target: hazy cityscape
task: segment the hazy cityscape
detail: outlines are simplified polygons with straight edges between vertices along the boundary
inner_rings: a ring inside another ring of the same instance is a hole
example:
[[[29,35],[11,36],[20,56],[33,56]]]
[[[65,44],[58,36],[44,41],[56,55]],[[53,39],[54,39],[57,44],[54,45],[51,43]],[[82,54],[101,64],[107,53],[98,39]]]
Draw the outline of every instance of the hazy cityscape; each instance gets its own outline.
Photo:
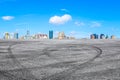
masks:
[[[18,35],[20,34],[16,32],[11,34],[7,32],[5,33],[3,38],[2,39],[8,40],[12,39],[10,40],[14,39],[19,40],[17,39],[21,40],[19,39],[23,40],[27,40],[32,39],[30,40],[35,39],[60,39],[58,40],[67,39],[75,39],[77,38],[73,35],[74,36],[67,36],[66,37],[65,32],[58,32],[57,37],[54,37],[54,31],[52,30],[49,31],[49,34],[45,34],[39,33],[41,34],[35,34],[31,35],[29,30],[27,30],[25,35],[21,36]],[[83,38],[86,39],[117,39],[115,35],[111,35],[111,36],[103,34],[97,35],[99,34],[93,34],[89,35],[91,37],[87,38]]]

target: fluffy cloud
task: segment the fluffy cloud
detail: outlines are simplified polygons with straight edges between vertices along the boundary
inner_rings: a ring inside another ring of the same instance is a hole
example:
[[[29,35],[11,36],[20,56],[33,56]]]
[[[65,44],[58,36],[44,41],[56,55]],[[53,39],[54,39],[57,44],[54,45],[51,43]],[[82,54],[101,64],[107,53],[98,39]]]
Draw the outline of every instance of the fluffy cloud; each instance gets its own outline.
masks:
[[[71,15],[67,14],[66,14],[62,16],[54,16],[49,19],[49,23],[52,24],[58,25],[63,24],[64,24],[69,21],[73,19],[72,18]]]
[[[101,25],[101,23],[97,22],[92,22],[91,27],[100,27]]]
[[[84,26],[86,24],[82,22],[77,22],[76,20],[75,25],[80,26]]]
[[[2,19],[6,21],[8,21],[14,19],[14,17],[12,16],[3,16]]]

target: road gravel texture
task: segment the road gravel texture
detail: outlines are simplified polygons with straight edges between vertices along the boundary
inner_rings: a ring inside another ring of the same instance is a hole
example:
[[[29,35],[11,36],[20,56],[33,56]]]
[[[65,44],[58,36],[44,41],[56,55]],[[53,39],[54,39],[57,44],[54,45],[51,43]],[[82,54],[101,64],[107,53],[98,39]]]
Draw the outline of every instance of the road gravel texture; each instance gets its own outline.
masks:
[[[85,39],[82,39],[78,40],[1,40],[0,43],[0,80],[120,80],[120,40],[93,40]]]

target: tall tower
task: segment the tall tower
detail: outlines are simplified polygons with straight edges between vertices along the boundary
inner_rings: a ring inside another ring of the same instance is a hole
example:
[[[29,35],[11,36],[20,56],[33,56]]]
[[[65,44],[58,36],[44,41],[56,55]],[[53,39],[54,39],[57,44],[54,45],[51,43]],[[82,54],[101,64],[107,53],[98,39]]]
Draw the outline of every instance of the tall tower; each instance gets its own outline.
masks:
[[[25,36],[26,39],[30,39],[30,31],[28,29]]]
[[[27,36],[30,36],[30,32],[31,31],[27,30]]]
[[[103,34],[101,34],[100,37],[100,39],[105,39],[105,35]]]
[[[7,31],[5,34],[5,39],[10,39],[10,35]]]
[[[18,33],[14,33],[14,39],[18,39],[19,37],[18,38]]]
[[[112,34],[111,39],[114,39],[117,38],[113,35]]]
[[[53,39],[53,30],[50,30],[49,33],[49,39]]]
[[[92,33],[90,36],[90,39],[95,39],[95,37]]]
[[[59,32],[58,35],[58,39],[65,39],[65,33],[63,32]]]
[[[107,34],[105,38],[108,39],[109,37]]]

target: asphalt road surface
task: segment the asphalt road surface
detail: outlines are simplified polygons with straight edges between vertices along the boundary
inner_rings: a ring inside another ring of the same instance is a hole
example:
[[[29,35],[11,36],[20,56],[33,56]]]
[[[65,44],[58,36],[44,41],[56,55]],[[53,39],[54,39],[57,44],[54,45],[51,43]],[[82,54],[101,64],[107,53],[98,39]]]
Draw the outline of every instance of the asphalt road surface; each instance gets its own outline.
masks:
[[[20,40],[13,40],[5,41],[1,40],[0,43],[0,80],[120,80],[120,40],[89,40],[86,39],[82,40],[28,40],[24,41]]]

